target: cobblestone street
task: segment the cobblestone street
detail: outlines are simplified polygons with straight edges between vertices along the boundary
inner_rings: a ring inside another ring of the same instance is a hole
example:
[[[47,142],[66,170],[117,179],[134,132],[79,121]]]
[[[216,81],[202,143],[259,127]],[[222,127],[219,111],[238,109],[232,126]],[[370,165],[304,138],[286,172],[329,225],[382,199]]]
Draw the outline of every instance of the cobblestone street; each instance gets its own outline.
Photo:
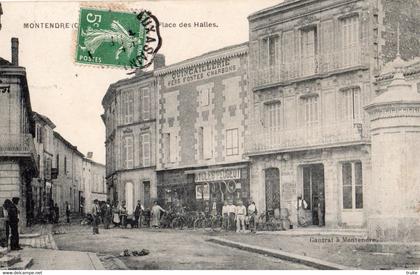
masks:
[[[309,269],[309,267],[277,259],[222,246],[207,242],[211,234],[203,231],[181,231],[141,229],[120,229],[100,230],[100,235],[92,235],[91,227],[85,226],[74,225],[66,227],[66,233],[55,235],[54,238],[60,250],[96,252],[107,269],[122,269],[121,262],[129,269]],[[124,249],[135,250],[149,249],[150,254],[146,256],[140,256],[118,257]]]

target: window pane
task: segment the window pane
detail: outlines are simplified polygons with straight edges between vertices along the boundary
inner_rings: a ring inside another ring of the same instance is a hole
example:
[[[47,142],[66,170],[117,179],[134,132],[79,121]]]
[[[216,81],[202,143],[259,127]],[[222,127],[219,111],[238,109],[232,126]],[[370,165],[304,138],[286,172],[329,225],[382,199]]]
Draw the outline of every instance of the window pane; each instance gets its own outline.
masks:
[[[352,187],[350,186],[343,186],[343,208],[346,209],[352,209]]]
[[[363,208],[363,187],[361,186],[356,186],[355,189],[356,192],[355,196],[356,208],[359,209]]]
[[[363,208],[363,181],[362,168],[362,164],[361,162],[357,162],[354,164],[355,170],[355,200],[356,208],[358,209]]]
[[[343,190],[343,208],[346,209],[352,209],[352,166],[350,162],[342,164],[342,170]]]

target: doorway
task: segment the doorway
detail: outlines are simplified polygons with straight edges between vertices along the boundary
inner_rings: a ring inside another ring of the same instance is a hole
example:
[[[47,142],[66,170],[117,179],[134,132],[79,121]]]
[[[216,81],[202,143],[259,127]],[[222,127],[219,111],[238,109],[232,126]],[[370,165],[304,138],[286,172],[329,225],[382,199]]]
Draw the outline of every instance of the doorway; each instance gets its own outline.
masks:
[[[274,210],[278,208],[279,210],[280,206],[280,184],[279,169],[277,168],[270,168],[265,170],[265,189],[266,205],[267,217],[274,215]]]
[[[312,219],[312,225],[325,226],[325,195],[324,172],[324,168],[323,164],[311,164],[313,165],[303,166],[303,197],[308,205],[307,210],[310,210]]]

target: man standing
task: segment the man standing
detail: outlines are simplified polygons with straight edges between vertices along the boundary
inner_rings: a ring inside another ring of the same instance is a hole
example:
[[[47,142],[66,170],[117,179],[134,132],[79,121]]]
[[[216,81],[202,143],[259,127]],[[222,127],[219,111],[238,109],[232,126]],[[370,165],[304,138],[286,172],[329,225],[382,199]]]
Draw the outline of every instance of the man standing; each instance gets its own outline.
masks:
[[[110,200],[108,199],[105,204],[104,209],[104,227],[105,229],[109,229],[109,227],[112,217],[112,208],[110,202]]]
[[[227,201],[224,201],[224,204],[222,208],[222,217],[223,229],[227,231],[229,230],[229,206]]]
[[[245,232],[245,224],[246,208],[243,204],[242,200],[240,200],[239,199],[238,204],[236,207],[236,232]]]
[[[11,231],[11,238],[10,242],[11,250],[20,250],[22,249],[19,244],[18,221],[19,223],[19,212],[18,208],[19,198],[17,197],[13,197],[12,200],[12,204],[9,209],[8,213],[9,217],[9,223]]]
[[[248,207],[249,227],[252,233],[256,231],[256,224],[257,210],[256,206],[254,201],[252,201],[250,205]],[[252,222],[252,226],[251,224]]]
[[[144,207],[142,205],[140,200],[138,200],[137,205],[135,209],[134,215],[135,217],[135,227],[140,228],[142,224],[142,216],[144,209]]]
[[[236,207],[233,203],[233,201],[230,201],[228,207],[229,226],[230,227],[229,229],[233,231],[235,230],[236,211]]]
[[[70,223],[70,217],[71,211],[69,203],[66,201],[65,204],[65,208],[66,208],[65,210],[67,223]]]
[[[92,215],[93,219],[92,223],[93,227],[93,235],[98,234],[99,234],[99,230],[98,227],[100,211],[97,198],[96,200],[95,198],[94,203],[92,209]]]

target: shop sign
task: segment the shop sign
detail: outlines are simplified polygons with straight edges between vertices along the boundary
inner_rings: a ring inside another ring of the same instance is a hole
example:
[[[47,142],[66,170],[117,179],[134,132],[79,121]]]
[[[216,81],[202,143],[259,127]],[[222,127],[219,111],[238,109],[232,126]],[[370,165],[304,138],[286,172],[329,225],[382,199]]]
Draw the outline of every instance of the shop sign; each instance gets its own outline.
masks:
[[[181,85],[183,85],[197,81],[203,80],[218,76],[224,75],[230,73],[236,72],[240,66],[240,57],[234,58],[226,58],[213,61],[198,65],[175,71],[164,76],[164,83],[167,88],[175,87]]]
[[[203,185],[197,185],[196,188],[196,199],[200,199],[209,200],[210,198],[210,192],[208,183]]]
[[[208,182],[221,181],[232,180],[236,180],[241,178],[241,170],[240,168],[236,168],[232,169],[226,168],[227,169],[212,170],[202,171],[195,173],[195,182]]]

